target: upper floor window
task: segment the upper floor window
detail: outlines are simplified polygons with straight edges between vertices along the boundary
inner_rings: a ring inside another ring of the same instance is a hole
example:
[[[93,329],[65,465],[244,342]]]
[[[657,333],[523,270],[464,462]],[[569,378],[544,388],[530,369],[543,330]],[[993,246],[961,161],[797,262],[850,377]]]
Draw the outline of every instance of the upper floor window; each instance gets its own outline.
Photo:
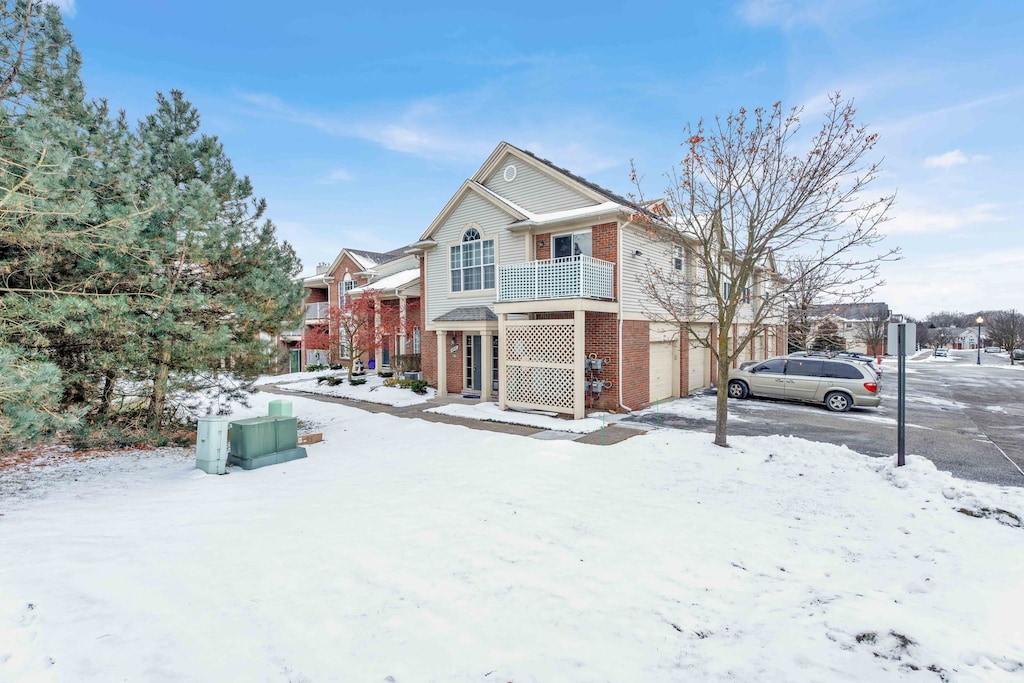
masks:
[[[478,228],[470,227],[464,232],[461,243],[450,247],[451,292],[491,289],[495,288],[494,239],[484,240]]]
[[[592,256],[592,232],[588,231],[563,235],[558,235],[553,238],[553,258],[563,258],[582,255],[588,256]]]
[[[673,245],[673,266],[676,271],[683,271],[684,267],[684,249],[682,245]]]
[[[338,283],[339,297],[339,304],[344,305],[347,301],[347,294],[349,291],[357,286],[357,282],[353,279],[349,273],[345,273],[345,279]]]

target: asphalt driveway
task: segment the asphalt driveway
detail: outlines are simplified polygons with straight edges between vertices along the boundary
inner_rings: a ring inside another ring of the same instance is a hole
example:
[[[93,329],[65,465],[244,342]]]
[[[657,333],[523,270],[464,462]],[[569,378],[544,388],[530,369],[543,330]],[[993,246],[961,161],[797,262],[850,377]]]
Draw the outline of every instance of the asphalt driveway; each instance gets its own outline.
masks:
[[[950,351],[949,358],[935,358],[927,351],[907,361],[907,453],[926,456],[939,468],[962,478],[1024,488],[1024,365],[1010,366],[1008,354],[982,354],[982,365],[977,365],[976,351]],[[729,434],[741,435],[783,434],[843,445],[870,456],[885,457],[896,453],[897,376],[895,360],[886,359],[882,387],[883,404],[877,409],[855,408],[847,413],[831,413],[823,407],[762,399],[730,400]],[[698,395],[659,405],[628,419],[661,426],[714,432],[714,396]]]

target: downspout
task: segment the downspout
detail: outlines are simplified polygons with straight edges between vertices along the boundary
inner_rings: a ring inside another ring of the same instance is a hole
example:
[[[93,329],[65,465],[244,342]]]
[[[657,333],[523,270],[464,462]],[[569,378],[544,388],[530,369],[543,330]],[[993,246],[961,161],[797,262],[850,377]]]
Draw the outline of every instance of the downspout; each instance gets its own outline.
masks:
[[[623,387],[624,383],[623,378],[625,370],[622,356],[623,308],[622,302],[623,298],[623,290],[622,286],[623,272],[623,229],[628,223],[622,224],[617,221],[617,266],[618,276],[617,291],[619,307],[618,316],[618,334],[617,338],[619,367],[618,396],[618,406],[628,412],[633,412],[633,409],[623,404]]]

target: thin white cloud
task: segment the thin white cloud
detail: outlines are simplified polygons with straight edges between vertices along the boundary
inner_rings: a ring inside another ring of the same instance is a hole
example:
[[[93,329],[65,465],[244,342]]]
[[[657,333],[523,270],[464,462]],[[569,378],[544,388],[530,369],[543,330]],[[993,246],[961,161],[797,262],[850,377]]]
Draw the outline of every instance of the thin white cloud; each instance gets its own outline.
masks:
[[[544,114],[532,122],[530,109],[521,111],[508,108],[507,99],[500,93],[483,90],[418,100],[390,113],[378,109],[372,117],[323,114],[293,106],[275,96],[262,93],[242,93],[240,98],[253,108],[254,113],[313,128],[328,135],[366,140],[389,150],[432,160],[480,163],[501,140],[507,140],[581,174],[593,173],[627,162],[628,156],[617,158],[609,152],[606,128],[596,121],[578,116],[560,118],[554,122]]]
[[[969,156],[964,154],[959,148],[939,155],[927,157],[923,163],[924,167],[929,168],[937,168],[948,169],[958,165],[972,163],[977,163],[989,159],[984,155],[975,155]]]
[[[892,219],[883,226],[882,231],[889,235],[953,234],[967,228],[1002,222],[1007,219],[999,211],[1000,206],[990,203],[981,203],[960,208],[942,207],[927,208],[903,207],[897,206],[893,211]]]
[[[885,136],[899,134],[910,131],[919,132],[934,124],[945,125],[958,125],[952,115],[963,113],[1016,99],[1024,96],[1024,88],[1017,87],[989,94],[981,97],[932,110],[913,114],[902,118],[880,123],[875,129]]]
[[[337,168],[332,170],[324,177],[318,181],[318,184],[322,184],[326,185],[349,181],[353,180],[353,175],[347,170],[341,168]]]
[[[853,15],[863,16],[865,5],[870,4],[869,0],[742,0],[735,10],[741,19],[751,25],[761,27],[774,27],[788,30],[801,26],[813,26],[821,28],[837,22],[843,21]]]

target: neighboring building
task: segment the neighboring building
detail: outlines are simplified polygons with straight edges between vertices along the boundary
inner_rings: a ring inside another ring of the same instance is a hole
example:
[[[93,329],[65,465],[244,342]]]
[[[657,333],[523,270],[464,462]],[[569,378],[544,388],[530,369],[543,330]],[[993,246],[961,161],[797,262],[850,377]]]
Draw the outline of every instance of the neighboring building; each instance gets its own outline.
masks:
[[[883,355],[886,351],[888,323],[892,314],[887,304],[880,302],[868,302],[857,304],[835,304],[815,305],[808,308],[808,319],[815,321],[808,338],[814,340],[826,322],[835,324],[837,335],[842,339],[844,350],[872,355]]]
[[[307,293],[303,303],[302,327],[281,333],[282,343],[288,351],[290,372],[302,371],[310,365],[321,365],[347,360],[347,358],[330,358],[330,352],[321,341],[332,333],[329,329],[329,311],[343,302],[345,297],[358,289],[389,277],[402,270],[415,271],[418,277],[403,282],[401,286],[393,289],[384,284],[385,299],[393,298],[404,306],[411,296],[418,305],[419,290],[417,260],[405,255],[404,247],[385,253],[343,248],[331,264],[319,264],[315,275],[302,279]],[[404,349],[404,340],[393,340],[377,352],[375,361],[378,366],[386,365],[391,353],[395,353],[400,343]]]
[[[686,245],[660,246],[632,221],[644,208],[512,145],[502,142],[474,175],[466,180],[408,252],[421,256],[422,310],[422,368],[426,379],[443,394],[451,392],[498,402],[503,407],[539,408],[583,417],[587,408],[629,411],[709,386],[714,358],[708,349],[691,343],[685,329],[653,322],[641,281],[650,265],[681,270],[693,262]],[[782,324],[760,334],[748,352],[751,358],[782,353],[785,341]],[[712,331],[712,320],[695,320],[690,325],[705,333]],[[744,305],[758,306],[757,291]]]
[[[975,350],[982,346],[986,346],[988,341],[987,331],[985,326],[981,326],[981,338],[979,344],[978,331],[978,326],[959,329],[955,332],[955,337],[952,343],[954,349],[965,350]]]

